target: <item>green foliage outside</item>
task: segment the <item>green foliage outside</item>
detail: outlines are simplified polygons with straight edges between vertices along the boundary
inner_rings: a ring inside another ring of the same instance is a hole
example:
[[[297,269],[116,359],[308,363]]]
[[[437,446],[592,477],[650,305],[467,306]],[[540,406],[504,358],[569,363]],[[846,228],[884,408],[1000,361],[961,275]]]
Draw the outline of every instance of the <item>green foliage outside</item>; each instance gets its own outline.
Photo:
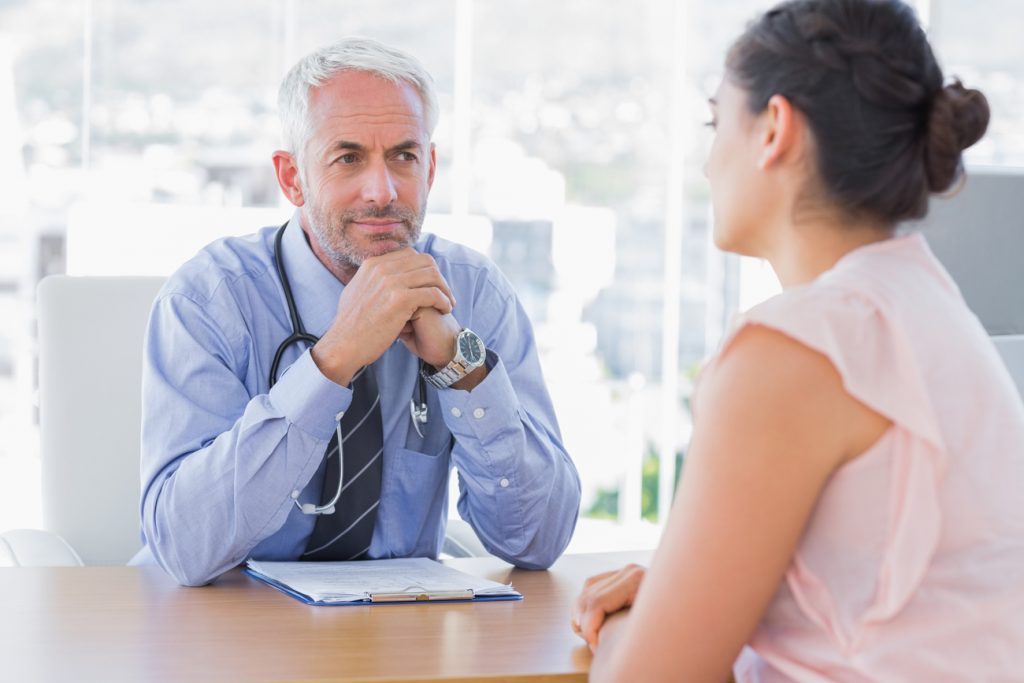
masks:
[[[658,455],[653,446],[649,444],[644,458],[642,470],[642,509],[641,514],[643,519],[650,522],[657,522],[658,504],[658,485],[660,465]],[[587,517],[601,519],[618,519],[618,510],[619,492],[618,488],[603,488],[598,490],[597,496],[589,509],[583,514]],[[677,452],[676,457],[674,491],[682,470],[683,454]]]

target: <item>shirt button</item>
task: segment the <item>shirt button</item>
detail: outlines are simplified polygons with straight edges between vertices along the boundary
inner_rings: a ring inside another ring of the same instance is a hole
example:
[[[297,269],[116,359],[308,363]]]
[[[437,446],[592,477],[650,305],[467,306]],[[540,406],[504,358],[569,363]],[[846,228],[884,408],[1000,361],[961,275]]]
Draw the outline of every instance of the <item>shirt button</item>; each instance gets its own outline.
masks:
[[[293,499],[297,499],[300,494],[300,490],[296,489],[292,491],[291,495]]]
[[[509,485],[509,481],[507,478],[503,478],[499,481],[499,485],[503,488],[507,488]]]
[[[461,417],[462,413],[462,412],[459,408],[455,407],[453,407],[450,412],[455,418]]]
[[[485,410],[482,408],[477,407],[473,412],[473,416],[478,419],[479,419],[483,418],[485,414]]]

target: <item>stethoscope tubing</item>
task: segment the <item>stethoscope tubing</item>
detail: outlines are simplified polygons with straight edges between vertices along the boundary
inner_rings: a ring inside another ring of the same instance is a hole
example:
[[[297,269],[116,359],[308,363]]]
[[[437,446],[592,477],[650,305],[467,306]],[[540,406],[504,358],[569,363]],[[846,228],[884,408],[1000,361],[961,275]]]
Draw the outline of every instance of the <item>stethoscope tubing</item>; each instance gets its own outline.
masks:
[[[283,261],[282,250],[282,241],[288,220],[277,229],[274,240],[274,255],[276,268],[286,301],[291,325],[292,333],[283,340],[275,352],[269,372],[269,387],[273,387],[277,382],[280,363],[284,353],[291,345],[298,343],[305,343],[313,347],[320,339],[306,331],[301,320]],[[339,498],[343,487],[344,461],[342,451],[342,438],[340,426],[342,412],[336,418],[336,428],[338,445],[339,471],[338,487],[331,501],[324,505],[300,504],[296,495],[292,495],[295,504],[304,514],[334,514],[335,504]],[[413,426],[421,438],[424,436],[419,425],[427,423],[428,415],[426,384],[421,373],[417,372],[417,398],[410,400],[410,415]]]
[[[316,344],[320,339],[306,332],[299,315],[282,257],[282,241],[284,232],[288,222],[286,221],[278,230],[275,236],[274,250],[276,267],[285,297],[292,329],[292,333],[277,347],[270,369],[269,386],[273,387],[277,380],[280,362],[286,349],[295,343],[305,342],[311,346]]]

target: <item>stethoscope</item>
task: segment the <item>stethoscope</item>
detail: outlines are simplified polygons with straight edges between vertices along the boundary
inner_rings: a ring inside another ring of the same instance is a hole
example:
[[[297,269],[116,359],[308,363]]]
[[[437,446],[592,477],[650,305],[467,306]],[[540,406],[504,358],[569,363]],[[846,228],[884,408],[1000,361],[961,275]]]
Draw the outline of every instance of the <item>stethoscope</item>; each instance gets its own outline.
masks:
[[[319,338],[306,332],[298,312],[285,268],[282,255],[282,241],[288,220],[276,232],[274,246],[274,255],[276,267],[286,300],[292,329],[292,333],[283,340],[274,354],[269,373],[269,386],[273,387],[277,380],[279,365],[285,351],[293,344],[302,343],[312,346],[318,342]],[[333,514],[343,489],[344,473],[343,443],[344,439],[341,433],[341,422],[344,412],[336,414],[336,432],[338,448],[337,456],[339,473],[337,489],[331,500],[322,506],[311,503],[300,504],[297,499],[299,494],[297,490],[292,493],[293,502],[303,513],[312,515]],[[428,420],[428,409],[426,383],[421,372],[417,372],[416,396],[410,400],[410,415],[412,423],[418,435],[423,438],[420,425],[425,425]]]

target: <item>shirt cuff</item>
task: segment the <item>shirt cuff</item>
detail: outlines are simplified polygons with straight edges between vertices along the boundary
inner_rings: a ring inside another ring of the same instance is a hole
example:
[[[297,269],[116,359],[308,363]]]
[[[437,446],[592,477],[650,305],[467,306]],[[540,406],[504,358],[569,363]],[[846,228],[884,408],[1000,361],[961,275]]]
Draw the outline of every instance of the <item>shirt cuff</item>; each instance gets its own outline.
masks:
[[[348,408],[352,398],[352,389],[341,386],[324,376],[311,357],[308,349],[286,370],[269,392],[271,403],[282,411],[287,420],[309,434],[321,440],[330,440],[335,430],[336,414]]]
[[[469,391],[451,388],[438,392],[444,420],[452,434],[458,439],[475,439],[486,445],[506,434],[510,423],[519,423],[519,401],[503,363],[494,351],[488,349],[486,362],[489,372],[482,382]]]

